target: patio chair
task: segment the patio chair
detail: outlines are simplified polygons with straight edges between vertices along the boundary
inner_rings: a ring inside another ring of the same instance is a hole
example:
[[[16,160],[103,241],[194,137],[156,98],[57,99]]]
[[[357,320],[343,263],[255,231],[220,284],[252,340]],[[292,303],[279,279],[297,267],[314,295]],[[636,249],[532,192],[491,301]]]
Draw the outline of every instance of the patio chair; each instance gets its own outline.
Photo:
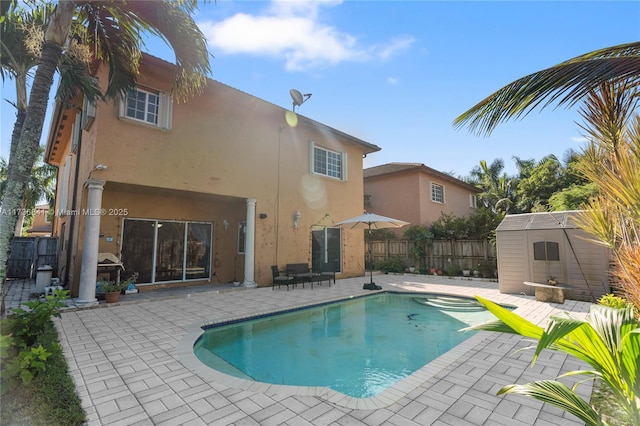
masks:
[[[329,262],[327,263],[321,263],[318,268],[319,276],[322,277],[319,281],[321,282],[325,279],[328,280],[331,286],[331,279],[335,285],[336,281],[336,267],[334,262]]]
[[[291,276],[283,272],[280,272],[277,265],[272,265],[271,268],[272,269],[273,281],[272,290],[274,290],[276,285],[280,288],[281,285],[286,285],[289,291],[289,285],[294,285],[296,282],[293,276]],[[281,275],[284,273],[286,275]]]

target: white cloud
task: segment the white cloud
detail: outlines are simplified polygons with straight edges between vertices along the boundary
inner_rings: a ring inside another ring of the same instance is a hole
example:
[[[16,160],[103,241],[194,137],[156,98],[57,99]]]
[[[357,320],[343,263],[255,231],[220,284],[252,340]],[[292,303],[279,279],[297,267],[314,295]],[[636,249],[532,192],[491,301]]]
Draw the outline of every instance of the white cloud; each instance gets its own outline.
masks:
[[[397,38],[383,45],[362,46],[357,38],[332,26],[321,23],[318,16],[320,7],[335,6],[342,2],[333,0],[317,1],[273,1],[265,14],[260,16],[239,13],[221,22],[204,21],[198,23],[213,51],[231,54],[244,54],[264,56],[283,60],[287,70],[295,71],[337,64],[348,61],[367,61],[376,58],[385,60],[394,55],[409,48],[415,39],[407,36]]]
[[[583,136],[578,137],[576,136],[577,137],[572,137],[571,140],[576,143],[585,143],[589,141],[589,139]]]
[[[398,79],[394,77],[388,77],[387,79],[387,83],[393,85],[397,85],[398,83]]]

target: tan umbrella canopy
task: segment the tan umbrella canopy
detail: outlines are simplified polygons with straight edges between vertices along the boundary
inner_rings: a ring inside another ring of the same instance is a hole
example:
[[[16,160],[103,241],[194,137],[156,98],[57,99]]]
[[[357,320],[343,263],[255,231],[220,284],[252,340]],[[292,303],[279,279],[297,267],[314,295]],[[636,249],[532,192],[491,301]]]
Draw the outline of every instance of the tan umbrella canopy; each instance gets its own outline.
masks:
[[[399,228],[411,223],[396,219],[372,213],[365,213],[362,215],[358,216],[339,222],[335,226],[347,229],[367,229],[370,234],[372,229]],[[370,271],[370,283],[365,283],[362,289],[377,290],[382,288],[373,282],[372,274],[373,270],[373,256],[371,244],[369,245]]]

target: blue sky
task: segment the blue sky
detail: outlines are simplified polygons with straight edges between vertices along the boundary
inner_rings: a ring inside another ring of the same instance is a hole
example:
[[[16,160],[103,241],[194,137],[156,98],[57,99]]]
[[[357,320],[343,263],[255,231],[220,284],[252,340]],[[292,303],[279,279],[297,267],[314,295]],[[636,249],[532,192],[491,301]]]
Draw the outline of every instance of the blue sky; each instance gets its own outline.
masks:
[[[581,121],[576,109],[552,108],[534,111],[523,119],[502,124],[488,137],[477,137],[465,129],[453,129],[452,122],[457,116],[494,91],[520,77],[596,49],[640,40],[640,1],[537,1],[533,2],[481,1],[312,1],[240,1],[219,0],[202,5],[195,19],[208,39],[214,79],[285,108],[291,108],[290,88],[313,96],[299,108],[299,113],[381,147],[381,151],[365,158],[365,168],[390,162],[419,162],[441,171],[464,177],[482,160],[504,159],[507,173],[517,172],[512,157],[537,160],[553,153],[560,158],[570,148],[578,150],[585,144],[577,123]],[[0,154],[6,158],[14,116],[9,105],[2,101],[2,145]],[[163,44],[152,42],[147,46],[150,53],[171,61],[174,55]],[[13,99],[13,81],[4,81],[1,98]]]

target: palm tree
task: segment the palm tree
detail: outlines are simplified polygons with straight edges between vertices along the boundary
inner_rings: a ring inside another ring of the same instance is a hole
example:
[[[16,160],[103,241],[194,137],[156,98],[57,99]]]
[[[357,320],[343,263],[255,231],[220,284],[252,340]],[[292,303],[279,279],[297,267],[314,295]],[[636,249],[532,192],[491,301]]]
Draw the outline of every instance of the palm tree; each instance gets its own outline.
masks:
[[[468,126],[479,135],[489,135],[499,123],[512,118],[521,118],[537,107],[544,108],[554,103],[560,105],[573,106],[591,92],[596,90],[603,82],[625,80],[635,87],[640,83],[640,41],[597,50],[577,57],[521,78],[507,85],[490,95],[454,120],[454,127]]]
[[[147,33],[158,36],[172,46],[176,55],[176,61],[180,70],[174,82],[174,92],[178,101],[185,100],[188,96],[203,90],[210,68],[206,40],[191,16],[197,5],[197,0],[177,0],[173,2],[135,2],[119,0],[97,2],[87,1],[59,0],[49,20],[32,86],[25,118],[17,147],[8,167],[7,188],[2,204],[2,212],[17,212],[20,206],[25,187],[36,159],[44,122],[49,95],[57,65],[65,54],[70,41],[69,34],[81,44],[91,45],[96,67],[101,62],[109,65],[109,79],[105,96],[114,97],[134,86],[143,44],[142,34]],[[15,214],[2,214],[0,218],[0,283],[4,284],[11,235],[17,219]]]
[[[479,166],[476,166],[471,172],[471,177],[482,190],[478,197],[484,205],[495,213],[502,212],[508,215],[515,203],[515,188],[516,180],[503,172],[504,168],[504,163],[502,159],[495,159],[489,166],[485,160],[480,161]]]
[[[627,299],[640,309],[640,114],[635,112],[639,101],[638,92],[624,83],[601,85],[600,91],[589,94],[580,112],[586,123],[583,127],[591,140],[576,166],[583,175],[597,186],[599,193],[588,202],[586,209],[579,217],[579,225],[595,238],[597,242],[611,249],[615,259],[615,268],[612,273],[616,278],[616,285],[624,294]]]
[[[23,225],[25,218],[29,219],[28,213],[34,211],[37,203],[41,200],[44,199],[51,205],[55,197],[55,183],[57,172],[57,167],[44,163],[44,147],[40,146],[39,150],[37,163],[33,168],[30,179],[24,193],[21,209],[15,229],[15,236],[21,236]],[[4,197],[6,187],[7,167],[7,163],[4,158],[0,158],[0,198]]]

